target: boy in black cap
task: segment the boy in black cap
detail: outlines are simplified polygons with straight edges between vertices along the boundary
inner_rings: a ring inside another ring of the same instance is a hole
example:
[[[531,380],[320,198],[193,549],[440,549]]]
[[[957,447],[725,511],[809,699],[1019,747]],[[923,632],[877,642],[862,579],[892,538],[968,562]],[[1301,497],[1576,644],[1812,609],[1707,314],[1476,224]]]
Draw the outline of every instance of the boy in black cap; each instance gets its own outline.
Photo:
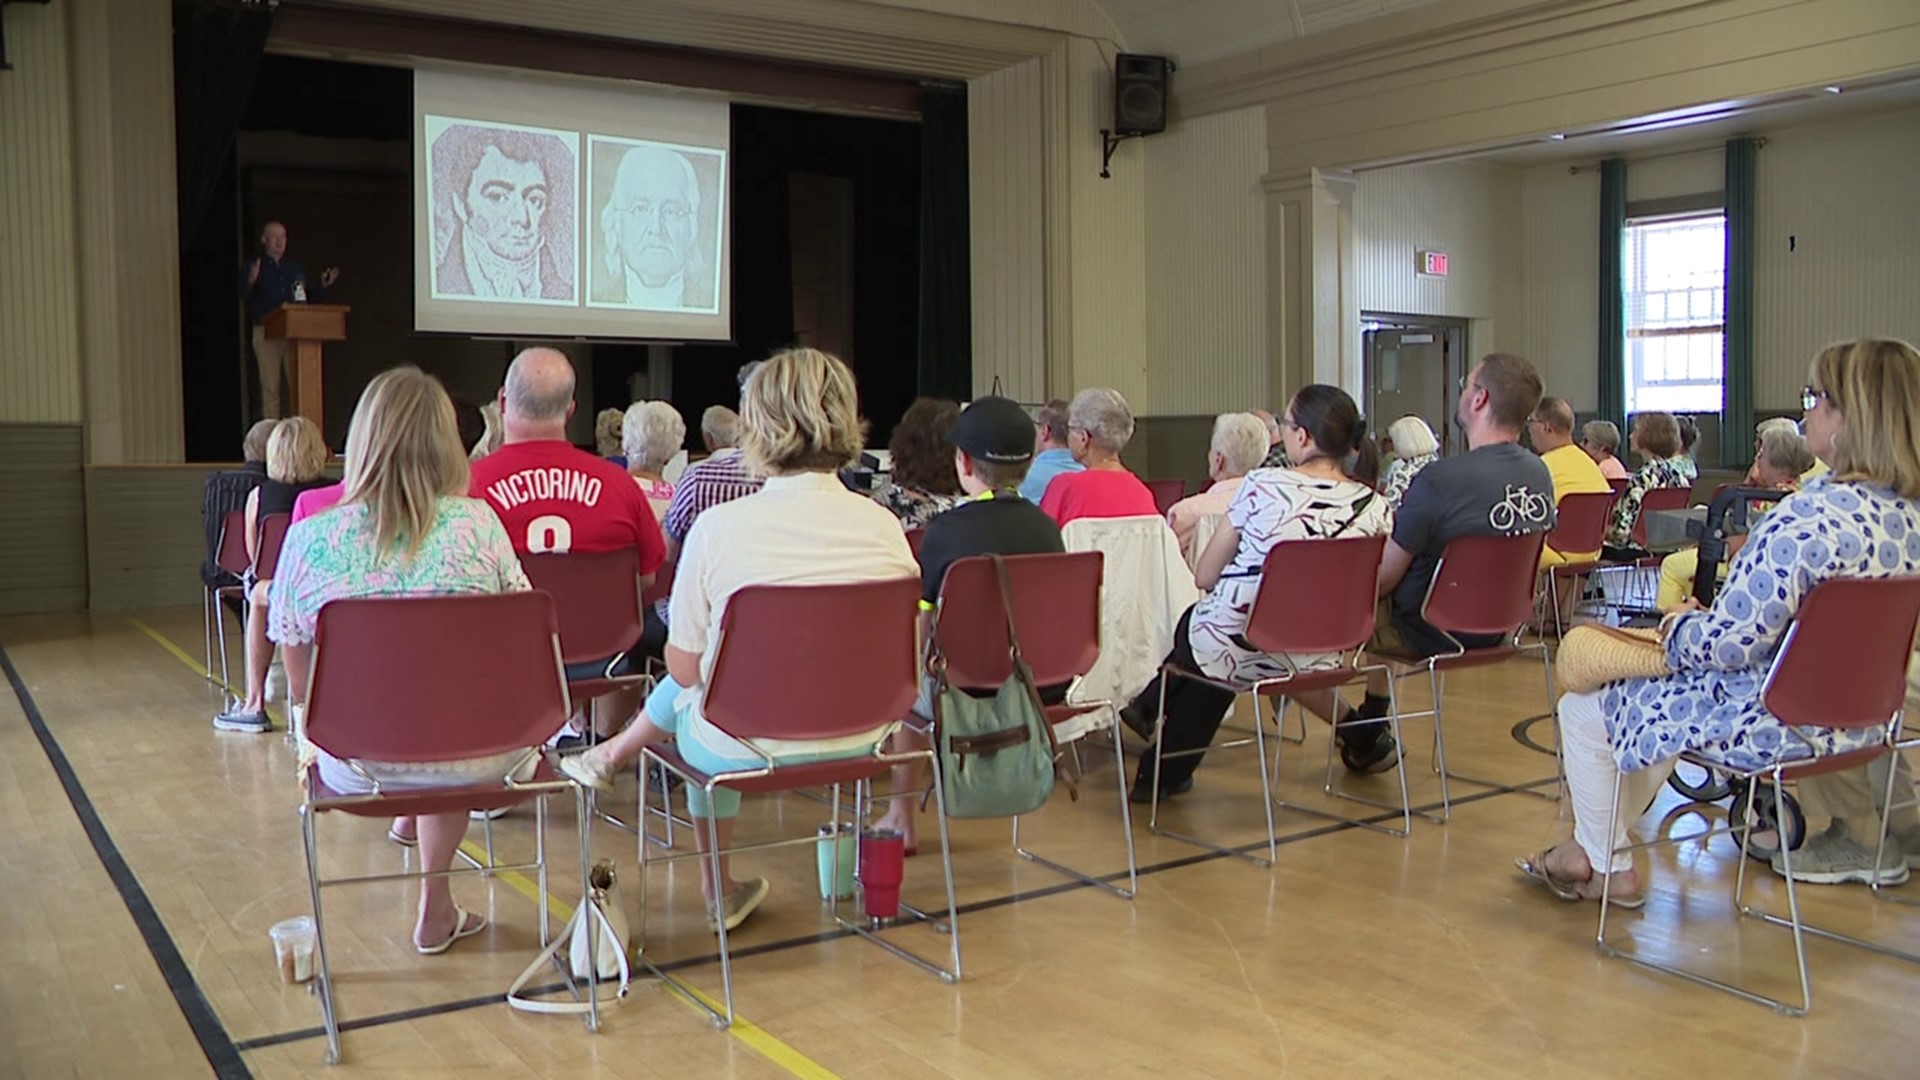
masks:
[[[1022,407],[1008,398],[993,396],[976,399],[961,412],[947,437],[955,448],[955,469],[969,500],[934,517],[926,527],[918,558],[922,569],[924,637],[931,639],[930,619],[948,568],[959,559],[986,554],[1014,555],[1064,552],[1059,526],[1040,509],[1017,492],[1034,455],[1033,422]],[[916,799],[894,799],[880,826],[901,830],[909,853],[916,849]],[[925,785],[913,766],[901,766],[894,769],[893,790],[902,791]],[[931,692],[925,687],[915,710],[924,719],[931,719]],[[1063,688],[1042,688],[1044,700],[1059,700]]]

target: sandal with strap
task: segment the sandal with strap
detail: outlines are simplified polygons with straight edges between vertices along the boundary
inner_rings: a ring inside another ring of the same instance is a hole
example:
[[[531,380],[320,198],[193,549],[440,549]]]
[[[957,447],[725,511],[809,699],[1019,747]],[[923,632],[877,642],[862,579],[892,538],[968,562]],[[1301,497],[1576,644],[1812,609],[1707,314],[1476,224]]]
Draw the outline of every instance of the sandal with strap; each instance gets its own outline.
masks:
[[[1558,898],[1565,901],[1599,901],[1602,896],[1603,883],[1597,879],[1603,875],[1590,874],[1588,878],[1579,880],[1562,877],[1551,870],[1547,861],[1552,849],[1548,851],[1514,859],[1514,865],[1526,876],[1544,885]],[[1627,895],[1616,892],[1606,897],[1609,904],[1627,910],[1636,910],[1646,905],[1645,891],[1635,895]]]

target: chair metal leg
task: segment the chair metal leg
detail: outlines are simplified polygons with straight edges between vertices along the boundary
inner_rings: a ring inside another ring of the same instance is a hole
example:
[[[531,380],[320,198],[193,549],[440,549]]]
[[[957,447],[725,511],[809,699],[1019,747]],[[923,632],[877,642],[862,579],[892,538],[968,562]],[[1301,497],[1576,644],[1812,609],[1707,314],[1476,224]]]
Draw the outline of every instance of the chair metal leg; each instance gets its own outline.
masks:
[[[204,675],[207,682],[213,681],[213,619],[212,606],[219,602],[212,589],[203,589],[203,634],[205,649]]]
[[[540,942],[543,948],[550,942],[549,885],[549,875],[546,856],[547,808],[549,796],[543,795],[534,800],[535,810],[535,859],[537,864],[539,921],[540,925]]]
[[[314,814],[304,808],[301,812],[303,845],[306,858],[309,888],[315,927],[315,949],[317,989],[327,1041],[326,1064],[338,1064],[341,1059],[340,1033],[337,1018],[326,945],[326,935],[322,907]]]
[[[218,646],[220,665],[220,680],[223,696],[230,704],[233,698],[229,664],[228,638],[225,623],[225,606],[222,598],[215,596],[216,635]]]
[[[1396,805],[1350,793],[1335,784],[1334,751],[1340,724],[1331,725],[1326,753],[1322,792],[1329,796],[1400,813],[1402,820],[1402,828],[1396,829],[1366,819],[1349,817],[1314,808],[1278,801],[1277,805],[1314,816],[1349,824],[1401,838],[1410,836],[1413,810],[1410,798],[1406,769],[1407,756],[1402,738],[1397,697],[1397,680],[1388,678],[1389,707],[1387,716],[1382,718],[1389,726],[1389,733],[1400,750],[1395,770],[1400,792],[1400,802]],[[1277,785],[1279,774],[1279,754],[1276,750],[1274,771]],[[1305,724],[1304,706],[1295,705],[1300,712],[1303,728]]]
[[[734,1023],[735,1015],[731,977],[729,934],[725,924],[725,898],[721,870],[721,856],[717,828],[717,818],[709,815],[704,823],[708,839],[708,862],[710,869],[713,895],[709,902],[717,931],[725,1010],[724,1022],[716,1025],[723,1028],[730,1027]],[[710,784],[706,786],[707,804],[711,809],[715,786]]]
[[[1122,899],[1132,899],[1137,891],[1137,865],[1132,833],[1119,714],[1117,707],[1109,705],[1109,735],[1115,757],[1117,782],[1128,871],[1127,887],[1123,889],[1104,879],[1092,876],[1036,853],[1022,846],[1020,838],[1020,816],[1012,818],[1011,837],[1014,850],[1020,857],[1108,892]],[[1077,740],[1069,745],[1077,750]],[[1081,772],[1076,756],[1076,772]]]
[[[598,1000],[598,961],[599,927],[592,922],[590,906],[592,853],[590,829],[591,816],[583,788],[574,788],[580,864],[581,896],[582,909],[579,913],[587,927],[587,973],[585,977],[589,1007],[586,1017],[586,1028],[591,1034],[599,1031]],[[545,872],[543,863],[541,872],[544,877]]]
[[[1277,857],[1277,840],[1274,834],[1272,791],[1267,778],[1267,766],[1264,739],[1260,723],[1256,696],[1254,729],[1256,738],[1258,766],[1262,777],[1262,804],[1268,827],[1269,857],[1265,860],[1251,853],[1224,846],[1161,826],[1158,820],[1164,752],[1166,701],[1169,683],[1175,675],[1169,670],[1162,668],[1158,712],[1156,716],[1153,743],[1154,765],[1154,781],[1151,791],[1149,828],[1151,832],[1205,849],[1251,862],[1258,866],[1271,869]]]
[[[1446,781],[1455,780],[1490,788],[1503,788],[1549,801],[1558,801],[1564,778],[1556,720],[1555,741],[1556,772],[1554,776],[1528,782],[1507,782],[1481,778],[1445,770],[1439,747],[1439,736],[1445,680],[1444,673],[1440,673],[1436,684],[1434,704],[1436,739],[1436,770],[1442,772],[1443,802],[1447,796]],[[1554,717],[1557,705],[1552,698],[1552,679],[1551,660],[1545,645],[1541,642],[1540,647],[1545,668],[1549,704],[1548,715]],[[1554,789],[1545,793],[1534,789],[1550,780],[1555,783]]]

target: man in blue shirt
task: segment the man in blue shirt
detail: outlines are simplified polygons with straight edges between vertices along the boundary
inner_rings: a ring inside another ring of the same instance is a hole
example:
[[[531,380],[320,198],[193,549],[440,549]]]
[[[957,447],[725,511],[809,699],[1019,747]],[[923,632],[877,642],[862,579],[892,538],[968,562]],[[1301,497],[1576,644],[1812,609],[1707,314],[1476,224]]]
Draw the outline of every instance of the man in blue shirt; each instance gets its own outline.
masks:
[[[264,323],[273,311],[288,302],[306,302],[334,283],[340,273],[337,267],[326,268],[317,281],[309,280],[299,263],[286,258],[287,234],[285,226],[276,220],[265,224],[261,237],[261,252],[241,267],[241,291],[245,300],[253,347],[259,370],[262,395],[262,418],[282,418],[282,388],[287,350],[286,341],[266,338]]]
[[[1068,434],[1068,402],[1058,399],[1049,402],[1038,411],[1035,420],[1036,437],[1035,444],[1036,454],[1026,477],[1019,487],[1020,496],[1037,505],[1041,501],[1052,479],[1058,475],[1083,471],[1085,466],[1075,459],[1067,446]]]

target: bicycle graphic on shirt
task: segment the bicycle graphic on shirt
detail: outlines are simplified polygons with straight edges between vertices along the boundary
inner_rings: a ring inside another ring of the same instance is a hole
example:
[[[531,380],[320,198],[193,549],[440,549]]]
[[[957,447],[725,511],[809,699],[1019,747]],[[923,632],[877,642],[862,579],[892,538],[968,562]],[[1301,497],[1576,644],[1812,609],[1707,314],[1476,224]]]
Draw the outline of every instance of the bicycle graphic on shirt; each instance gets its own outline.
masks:
[[[1524,485],[1506,485],[1505,499],[1492,507],[1489,517],[1489,525],[1498,532],[1509,533],[1523,523],[1533,524],[1546,522],[1551,512],[1551,503],[1545,495],[1532,493]]]

